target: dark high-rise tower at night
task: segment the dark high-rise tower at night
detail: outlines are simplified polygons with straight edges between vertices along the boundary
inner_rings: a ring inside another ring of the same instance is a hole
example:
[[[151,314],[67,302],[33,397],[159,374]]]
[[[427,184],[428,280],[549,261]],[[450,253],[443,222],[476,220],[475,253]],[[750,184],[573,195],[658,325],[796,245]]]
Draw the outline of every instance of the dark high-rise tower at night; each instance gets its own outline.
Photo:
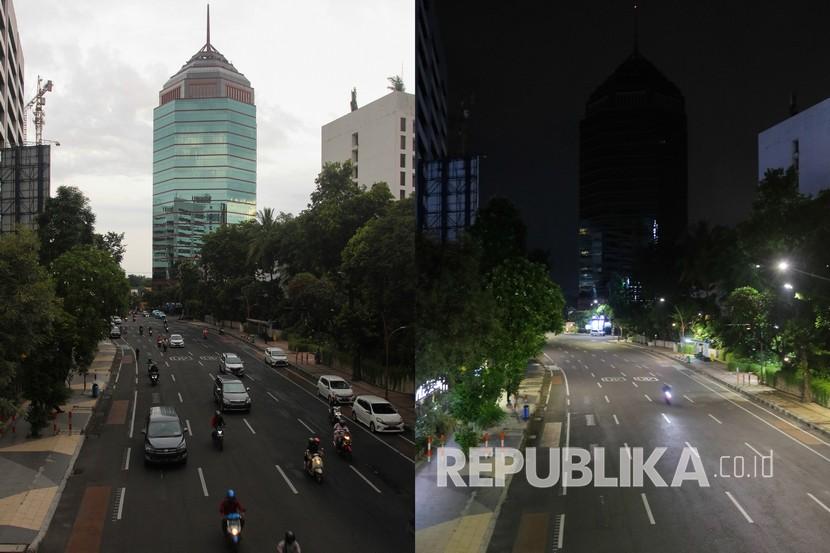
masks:
[[[682,234],[687,224],[687,129],[683,94],[657,68],[640,54],[635,41],[634,52],[589,96],[584,119],[580,122],[579,247],[579,306],[585,308],[596,299],[601,301],[608,298],[608,287],[615,275],[624,278],[630,276],[634,257],[639,250],[655,243],[670,244]]]

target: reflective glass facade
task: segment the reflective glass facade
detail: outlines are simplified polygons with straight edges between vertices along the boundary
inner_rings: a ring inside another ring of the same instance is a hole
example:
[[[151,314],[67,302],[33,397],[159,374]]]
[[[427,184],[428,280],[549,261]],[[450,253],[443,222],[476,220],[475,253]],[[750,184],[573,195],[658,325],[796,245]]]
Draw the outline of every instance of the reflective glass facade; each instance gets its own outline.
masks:
[[[256,217],[256,107],[224,96],[214,98],[175,99],[154,109],[153,158],[153,280],[168,280],[176,276],[171,272],[177,258],[191,258],[198,255],[202,237],[224,224],[241,222]]]

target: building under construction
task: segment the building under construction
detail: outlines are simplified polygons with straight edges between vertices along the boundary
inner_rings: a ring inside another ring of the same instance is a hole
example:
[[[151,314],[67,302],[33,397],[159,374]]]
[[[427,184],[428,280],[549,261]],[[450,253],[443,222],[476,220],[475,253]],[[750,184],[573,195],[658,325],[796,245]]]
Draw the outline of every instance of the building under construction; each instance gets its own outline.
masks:
[[[0,233],[13,232],[23,227],[35,229],[38,215],[43,212],[46,202],[50,195],[50,145],[37,145],[5,148],[0,151]]]

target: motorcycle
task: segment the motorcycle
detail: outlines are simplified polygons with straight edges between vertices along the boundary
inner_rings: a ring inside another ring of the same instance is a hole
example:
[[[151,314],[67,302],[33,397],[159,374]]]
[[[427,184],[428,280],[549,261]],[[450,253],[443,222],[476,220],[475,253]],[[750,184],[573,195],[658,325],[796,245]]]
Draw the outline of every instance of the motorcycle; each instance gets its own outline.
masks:
[[[310,459],[306,464],[306,473],[311,477],[315,479],[318,483],[322,483],[323,479],[323,461],[321,452],[317,452],[312,455]]]
[[[149,328],[148,330],[149,336],[152,336],[153,335],[152,328]]]
[[[345,433],[340,440],[334,442],[334,446],[338,453],[345,458],[350,461],[352,458],[352,442],[350,433]]]
[[[203,333],[203,338],[207,340],[208,334],[207,330],[204,330]]]
[[[667,405],[671,405],[671,401],[672,395],[670,390],[665,390],[663,391],[664,397],[664,399]]]
[[[339,406],[333,406],[329,411],[329,419],[332,426],[338,421],[339,421],[342,416],[341,414],[341,410]]]
[[[213,430],[212,434],[212,438],[213,442],[218,448],[221,452],[223,450],[224,432],[223,426],[219,426]]]
[[[238,513],[231,513],[225,516],[225,534],[230,543],[235,546],[238,545],[241,539],[242,527],[242,516]]]
[[[156,372],[152,372],[151,374],[150,372],[150,377],[151,385],[154,386],[158,384],[159,380],[159,374]]]

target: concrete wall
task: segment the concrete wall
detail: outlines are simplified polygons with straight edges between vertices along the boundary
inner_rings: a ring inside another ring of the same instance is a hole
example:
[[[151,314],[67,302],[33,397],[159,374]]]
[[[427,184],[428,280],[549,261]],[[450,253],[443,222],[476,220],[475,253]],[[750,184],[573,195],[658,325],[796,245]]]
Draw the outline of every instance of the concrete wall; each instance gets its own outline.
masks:
[[[321,158],[323,165],[327,162],[343,162],[353,159],[353,152],[357,151],[358,183],[367,188],[377,182],[386,182],[394,198],[399,200],[401,191],[407,197],[415,192],[415,173],[413,140],[414,134],[415,95],[403,92],[393,92],[339,118],[323,126],[321,130],[322,138]],[[358,145],[353,149],[352,136],[355,131],[358,135]],[[405,172],[405,187],[400,186],[400,172]],[[406,118],[405,131],[400,130],[400,118]],[[405,154],[405,168],[400,167],[400,154]],[[405,148],[401,150],[401,136],[403,136]]]

